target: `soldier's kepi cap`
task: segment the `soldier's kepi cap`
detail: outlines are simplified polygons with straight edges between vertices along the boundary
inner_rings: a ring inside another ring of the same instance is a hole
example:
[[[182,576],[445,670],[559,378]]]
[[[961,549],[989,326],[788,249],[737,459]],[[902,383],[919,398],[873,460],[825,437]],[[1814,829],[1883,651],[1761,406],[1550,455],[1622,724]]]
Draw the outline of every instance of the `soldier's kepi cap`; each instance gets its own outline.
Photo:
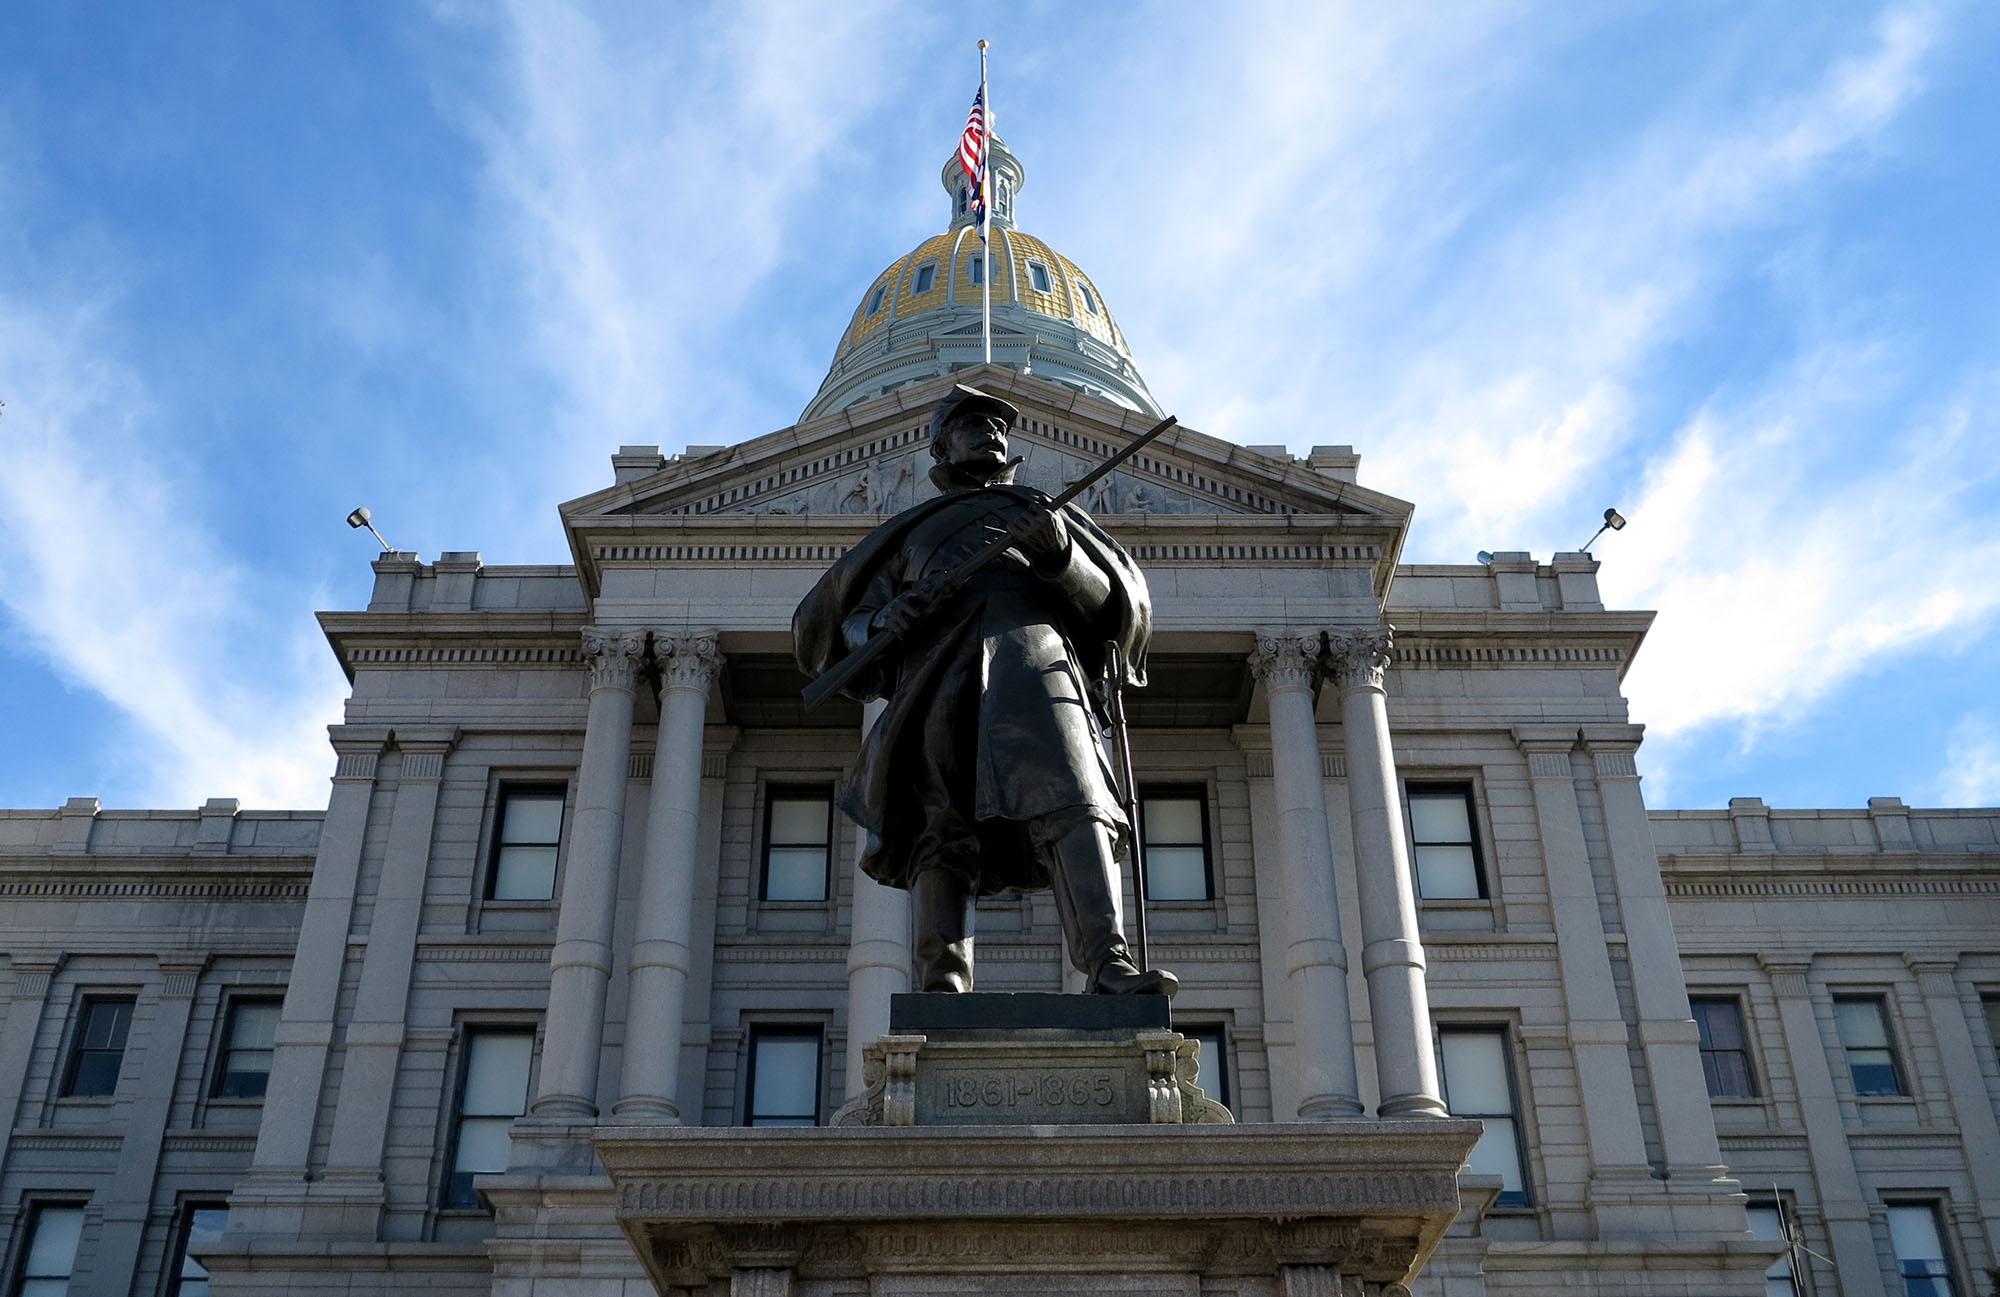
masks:
[[[961,412],[994,414],[1002,418],[1011,429],[1020,412],[1010,401],[965,384],[956,384],[939,401],[935,407],[929,430],[930,444],[935,452],[941,432],[950,419]]]

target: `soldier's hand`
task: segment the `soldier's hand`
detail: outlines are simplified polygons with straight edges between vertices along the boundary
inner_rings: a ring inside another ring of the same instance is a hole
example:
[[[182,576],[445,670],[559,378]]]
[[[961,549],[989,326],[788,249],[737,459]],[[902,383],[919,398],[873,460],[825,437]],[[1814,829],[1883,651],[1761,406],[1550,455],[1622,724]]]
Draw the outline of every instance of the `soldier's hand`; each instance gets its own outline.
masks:
[[[888,605],[877,617],[881,628],[901,638],[936,604],[940,592],[937,587],[921,583],[910,588]]]
[[[1068,528],[1060,514],[1053,512],[1042,512],[1036,522],[1024,530],[1019,539],[1019,545],[1033,562],[1042,567],[1060,567],[1068,555],[1070,543]]]

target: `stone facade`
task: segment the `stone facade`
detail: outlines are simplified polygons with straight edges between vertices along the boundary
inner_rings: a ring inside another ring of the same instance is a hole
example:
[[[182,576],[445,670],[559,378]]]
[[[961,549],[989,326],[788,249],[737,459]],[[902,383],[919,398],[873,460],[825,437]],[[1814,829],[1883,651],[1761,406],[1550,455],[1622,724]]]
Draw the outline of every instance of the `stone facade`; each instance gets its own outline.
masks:
[[[922,429],[944,378],[734,446],[664,459],[652,447],[621,448],[609,488],[563,506],[574,565],[487,568],[474,553],[382,556],[368,608],[321,617],[351,684],[325,812],[110,813],[83,799],[54,812],[0,812],[0,947],[8,955],[0,1070],[0,1228],[11,1282],[37,1212],[83,1205],[71,1293],[166,1294],[188,1207],[228,1199],[228,1234],[196,1250],[218,1293],[652,1294],[600,1151],[670,1127],[736,1127],[749,1113],[753,1044],[781,1030],[817,1043],[813,1113],[824,1123],[861,1086],[861,1049],[886,1031],[888,996],[907,987],[909,928],[903,897],[854,874],[854,831],[833,825],[824,898],[773,899],[763,881],[775,799],[830,786],[857,749],[865,714],[851,702],[804,714],[789,653],[789,616],[813,578],[880,515],[841,481],[922,481]],[[1519,1155],[1460,1177],[1461,1212],[1414,1289],[1420,1294],[1591,1292],[1702,1297],[1759,1293],[1778,1246],[1752,1239],[1745,1210],[1779,1196],[1802,1235],[1798,1292],[1897,1292],[1891,1210],[1931,1209],[1959,1297],[1981,1292],[2000,1243],[2000,1061],[1990,1025],[2000,993],[2000,812],[1923,811],[1880,798],[1863,812],[1647,811],[1633,758],[1642,738],[1620,690],[1651,615],[1603,608],[1590,556],[1501,554],[1488,566],[1398,566],[1411,506],[1364,487],[1347,447],[1295,458],[1176,429],[1106,487],[1104,523],[1144,565],[1158,605],[1151,687],[1129,695],[1140,783],[1199,803],[1208,895],[1151,907],[1153,957],[1183,977],[1176,1028],[1211,1030],[1237,1127],[1421,1121],[1449,1106],[1512,1134]],[[1017,448],[1057,478],[1152,419],[1010,369],[962,373],[1022,406]],[[985,902],[978,913],[981,990],[1073,990],[1048,897]],[[514,1032],[532,1038],[506,1165],[458,1175],[474,1043]],[[495,895],[507,800],[541,791],[561,805],[545,896]],[[232,1004],[282,996],[262,1099],[218,1098]],[[1412,794],[1464,806],[1466,894],[1426,898],[1415,871],[1440,845],[1410,817]],[[131,1003],[111,1094],[69,1096],[88,1004]],[[1477,1047],[1501,1063],[1494,1109],[1452,1067]],[[1704,1049],[1689,994],[1713,1032],[1738,1022],[1744,1043]],[[838,1274],[798,1291],[869,1292]],[[1260,1292],[1221,1275],[1202,1292]],[[1853,1034],[1872,1013],[1886,1045]]]

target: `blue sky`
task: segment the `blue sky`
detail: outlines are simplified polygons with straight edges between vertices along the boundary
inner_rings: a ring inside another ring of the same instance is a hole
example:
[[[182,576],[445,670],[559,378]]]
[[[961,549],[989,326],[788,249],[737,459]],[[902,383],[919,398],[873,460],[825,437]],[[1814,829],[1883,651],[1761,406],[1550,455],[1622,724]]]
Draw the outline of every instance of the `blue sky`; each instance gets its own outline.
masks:
[[[1633,524],[1597,546],[1608,602],[1661,613],[1629,684],[1653,805],[1857,805],[1872,794],[1937,805],[2000,801],[2000,430],[1999,11],[1980,5],[985,6],[568,6],[555,3],[308,6],[17,6],[0,56],[0,584],[0,806],[49,806],[88,793],[112,805],[322,805],[342,681],[309,614],[366,602],[370,542],[341,521],[361,501],[400,548],[481,550],[489,563],[565,559],[554,504],[604,485],[618,443],[734,442],[790,423],[818,384],[845,318],[875,272],[946,220],[936,173],[953,146],[989,35],[999,130],[1028,167],[1019,217],[1086,267],[1106,293],[1155,395],[1189,425],[1246,443],[1355,444],[1366,483],[1418,504],[1409,561],[1467,561],[1477,549],[1571,549],[1613,503]]]

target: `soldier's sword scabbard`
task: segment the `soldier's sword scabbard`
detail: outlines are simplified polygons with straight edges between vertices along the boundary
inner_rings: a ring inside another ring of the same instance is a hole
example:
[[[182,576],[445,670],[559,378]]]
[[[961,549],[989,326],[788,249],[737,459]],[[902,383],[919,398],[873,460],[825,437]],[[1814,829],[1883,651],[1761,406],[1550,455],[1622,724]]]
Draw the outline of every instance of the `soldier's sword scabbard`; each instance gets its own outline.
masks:
[[[1030,527],[1038,523],[1042,515],[1055,513],[1178,422],[1171,414],[1122,448],[1050,500],[1045,507],[1025,514],[1004,532],[949,571],[940,582],[940,603],[964,584],[966,580],[1017,544]],[[805,711],[812,712],[859,675],[898,641],[900,637],[885,629],[875,634],[804,688],[801,695]]]

